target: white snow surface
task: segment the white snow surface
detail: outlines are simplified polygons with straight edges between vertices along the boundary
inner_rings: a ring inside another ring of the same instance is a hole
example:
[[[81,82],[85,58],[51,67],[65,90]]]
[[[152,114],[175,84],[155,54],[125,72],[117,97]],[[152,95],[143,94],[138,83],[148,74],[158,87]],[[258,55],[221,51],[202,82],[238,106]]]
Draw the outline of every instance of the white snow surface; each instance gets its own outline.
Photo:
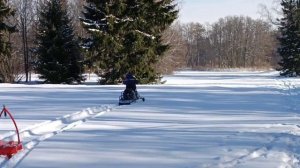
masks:
[[[139,101],[129,106],[118,106],[118,99],[124,85],[106,86],[94,85],[94,76],[84,85],[0,84],[0,102],[5,105],[13,115],[19,127],[21,139],[24,149],[7,161],[4,156],[0,158],[0,167],[41,168],[146,168],[247,168],[295,168],[300,167],[300,110],[300,78],[281,78],[277,71],[258,71],[254,72],[246,71],[210,72],[180,71],[163,78],[167,83],[160,85],[137,85],[139,93],[146,98],[145,102]],[[11,120],[1,117],[0,122],[0,138],[6,141],[17,138]]]

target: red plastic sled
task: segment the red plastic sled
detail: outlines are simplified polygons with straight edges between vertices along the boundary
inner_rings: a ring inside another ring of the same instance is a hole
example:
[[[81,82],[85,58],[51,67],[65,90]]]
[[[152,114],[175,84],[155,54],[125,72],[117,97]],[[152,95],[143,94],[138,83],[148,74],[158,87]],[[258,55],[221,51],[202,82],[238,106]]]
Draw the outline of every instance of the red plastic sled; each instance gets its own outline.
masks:
[[[6,141],[0,140],[0,155],[5,155],[9,159],[15,154],[19,151],[23,149],[23,148],[22,144],[20,140],[18,128],[14,119],[10,112],[7,110],[5,106],[3,106],[3,109],[0,114],[0,119],[2,115],[4,112],[4,116],[6,116],[8,114],[10,118],[13,122],[16,129],[17,137],[18,137],[18,141]]]

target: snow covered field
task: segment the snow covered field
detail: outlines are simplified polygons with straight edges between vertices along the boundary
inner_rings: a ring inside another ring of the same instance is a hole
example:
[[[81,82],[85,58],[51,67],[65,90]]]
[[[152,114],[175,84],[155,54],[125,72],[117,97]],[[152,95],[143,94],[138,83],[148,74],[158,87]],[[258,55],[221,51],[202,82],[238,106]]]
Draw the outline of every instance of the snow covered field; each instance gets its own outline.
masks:
[[[119,96],[124,86],[118,86],[80,85],[44,85],[0,84],[0,103],[6,105],[17,121],[21,134],[21,139],[25,149],[9,160],[2,157],[0,167],[41,168],[80,168],[84,167],[89,168],[215,168],[239,167],[284,168],[300,167],[299,161],[300,157],[300,80],[295,78],[280,78],[276,72],[199,72],[183,71],[163,78],[168,81],[163,85],[148,85],[138,86],[139,93],[146,98],[146,102],[139,102],[129,106],[117,106]],[[16,139],[14,128],[10,120],[1,118],[0,133],[1,139],[8,140],[12,138]]]

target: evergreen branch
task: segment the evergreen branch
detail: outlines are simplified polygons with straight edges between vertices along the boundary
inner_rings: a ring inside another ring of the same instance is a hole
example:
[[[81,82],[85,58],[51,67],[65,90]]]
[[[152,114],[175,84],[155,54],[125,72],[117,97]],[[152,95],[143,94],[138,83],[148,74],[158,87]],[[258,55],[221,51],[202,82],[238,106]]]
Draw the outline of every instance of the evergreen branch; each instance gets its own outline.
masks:
[[[152,35],[141,31],[139,30],[135,30],[135,32],[137,32],[141,34],[154,40],[155,38],[156,37]]]

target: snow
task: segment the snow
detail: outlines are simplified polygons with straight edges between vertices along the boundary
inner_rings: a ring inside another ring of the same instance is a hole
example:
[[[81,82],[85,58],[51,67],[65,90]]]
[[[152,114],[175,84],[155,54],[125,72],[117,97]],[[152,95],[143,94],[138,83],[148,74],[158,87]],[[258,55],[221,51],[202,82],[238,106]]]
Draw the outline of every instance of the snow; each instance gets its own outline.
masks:
[[[299,167],[300,141],[299,106],[300,88],[300,79],[278,77],[279,73],[274,71],[259,71],[253,72],[245,71],[209,72],[181,71],[162,78],[168,82],[162,85],[139,85],[138,89],[141,95],[146,98],[146,102],[138,102],[128,106],[117,106],[119,96],[124,87],[123,85],[107,86],[94,85],[96,80],[93,75],[86,84],[80,85],[0,84],[0,102],[5,105],[14,116],[20,130],[21,140],[25,149],[8,160],[2,157],[0,167],[44,168],[63,167],[82,168],[80,167],[99,168],[205,168],[249,167],[288,168]],[[17,139],[10,119],[1,119],[0,131],[2,140]]]
[[[137,32],[143,35],[152,39],[153,41],[155,38],[155,36],[149,34],[141,31],[139,30],[134,30]]]

